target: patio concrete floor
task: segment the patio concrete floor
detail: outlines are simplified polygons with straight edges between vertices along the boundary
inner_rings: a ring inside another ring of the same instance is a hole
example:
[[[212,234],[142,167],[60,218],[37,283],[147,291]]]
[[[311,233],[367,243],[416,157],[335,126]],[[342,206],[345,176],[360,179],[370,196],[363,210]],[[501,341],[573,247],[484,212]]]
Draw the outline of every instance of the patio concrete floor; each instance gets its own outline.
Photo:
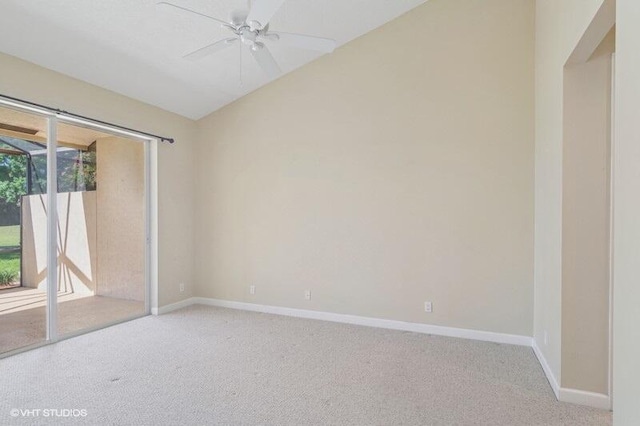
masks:
[[[46,292],[37,289],[24,287],[0,290],[0,354],[19,348],[44,341],[46,321],[45,317],[46,301]],[[61,335],[95,327],[134,316],[144,314],[144,302],[112,298],[103,296],[89,296],[61,291],[58,295],[58,330]]]

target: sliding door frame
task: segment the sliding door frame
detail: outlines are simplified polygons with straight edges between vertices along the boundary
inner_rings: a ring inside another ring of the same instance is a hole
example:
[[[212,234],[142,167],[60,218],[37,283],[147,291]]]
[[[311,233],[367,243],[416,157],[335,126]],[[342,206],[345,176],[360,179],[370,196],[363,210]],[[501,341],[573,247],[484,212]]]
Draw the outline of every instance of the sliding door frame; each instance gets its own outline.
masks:
[[[58,274],[57,266],[58,250],[57,227],[58,223],[57,204],[57,130],[58,121],[56,116],[48,116],[47,121],[47,206],[47,277],[46,332],[46,341],[51,342],[56,342],[58,338],[57,326],[58,322],[57,290],[58,286]]]
[[[144,134],[121,129],[89,120],[67,115],[62,112],[53,112],[16,101],[0,98],[0,106],[43,117],[47,120],[47,261],[47,295],[46,318],[46,341],[15,349],[0,355],[1,358],[75,336],[148,315],[157,310],[158,298],[157,280],[158,262],[157,228],[158,220],[157,189],[157,147],[159,140]],[[58,250],[57,231],[57,131],[59,122],[99,131],[143,143],[144,149],[144,233],[145,242],[144,265],[145,304],[143,313],[97,326],[62,335],[58,332],[57,301],[57,290],[58,286],[57,267]]]

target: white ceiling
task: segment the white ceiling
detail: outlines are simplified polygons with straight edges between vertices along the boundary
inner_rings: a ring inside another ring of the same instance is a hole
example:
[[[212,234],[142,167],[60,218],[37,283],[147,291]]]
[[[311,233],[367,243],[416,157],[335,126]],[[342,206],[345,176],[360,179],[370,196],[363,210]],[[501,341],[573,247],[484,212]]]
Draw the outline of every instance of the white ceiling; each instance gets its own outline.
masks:
[[[155,0],[0,0],[0,51],[193,119],[198,119],[269,82],[246,49],[242,56],[242,86],[239,85],[240,50],[233,47],[196,62],[182,59],[185,54],[230,35],[229,30],[223,29],[216,22],[169,7],[157,5]],[[271,21],[270,30],[308,34],[335,39],[341,45],[378,27],[426,1],[422,0],[287,0]],[[170,0],[176,4],[227,20],[231,10],[247,8],[247,0]],[[319,57],[319,53],[269,43],[269,48],[285,74]]]

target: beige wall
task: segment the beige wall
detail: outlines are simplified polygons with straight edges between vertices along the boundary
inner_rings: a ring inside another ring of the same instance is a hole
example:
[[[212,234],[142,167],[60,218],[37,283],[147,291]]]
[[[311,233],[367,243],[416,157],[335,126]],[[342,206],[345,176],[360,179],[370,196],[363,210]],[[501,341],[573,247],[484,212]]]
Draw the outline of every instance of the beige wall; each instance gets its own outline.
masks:
[[[535,79],[536,104],[535,111],[535,266],[534,337],[557,380],[561,380],[562,277],[562,248],[563,128],[563,69],[567,60],[603,2],[603,0],[536,0]]]
[[[60,291],[86,295],[93,295],[96,291],[97,282],[96,241],[96,192],[69,192],[57,194],[57,210],[58,216],[57,227],[59,252],[58,257],[58,287]],[[46,195],[23,196],[22,203],[22,285],[46,290],[47,234]]]
[[[562,269],[562,387],[608,394],[609,364],[610,211],[611,207],[610,196],[611,72],[615,33],[612,31],[595,58],[585,63],[574,65],[566,68],[564,82],[563,194]]]
[[[163,143],[158,145],[158,195],[159,221],[158,225],[159,265],[159,306],[165,305],[191,296],[193,289],[193,273],[194,263],[193,242],[194,234],[193,219],[195,210],[193,186],[195,125],[193,121],[106,90],[40,67],[4,54],[0,54],[0,93],[55,107],[134,128],[177,138],[174,145]],[[186,291],[180,294],[178,285],[181,281],[186,284]]]
[[[145,294],[144,275],[145,268],[144,223],[144,146],[142,142],[113,137],[96,140],[97,178],[97,274],[98,280],[97,295],[133,300],[144,301]]]
[[[532,335],[533,259],[533,0],[486,0],[464,1],[432,0],[396,20],[201,120],[197,158],[198,182],[197,294],[202,296],[526,335]],[[423,302],[433,301],[434,313],[425,314]],[[312,300],[304,301],[304,289],[312,290]],[[256,295],[248,295],[249,285],[256,285]]]
[[[640,424],[640,369],[637,364],[640,357],[640,175],[640,57],[640,3],[636,0],[617,0],[617,29],[615,91],[614,204],[614,376],[613,384],[614,410],[614,425],[619,426],[632,426]]]

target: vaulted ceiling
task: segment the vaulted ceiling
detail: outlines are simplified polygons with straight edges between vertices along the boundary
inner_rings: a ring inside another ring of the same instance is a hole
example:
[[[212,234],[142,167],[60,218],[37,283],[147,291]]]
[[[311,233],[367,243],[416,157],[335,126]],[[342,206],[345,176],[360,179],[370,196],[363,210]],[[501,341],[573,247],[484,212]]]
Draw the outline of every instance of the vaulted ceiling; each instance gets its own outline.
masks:
[[[196,61],[182,58],[188,53],[230,35],[229,30],[212,20],[159,4],[157,0],[1,0],[0,5],[0,51],[79,79],[193,119],[198,119],[269,82],[268,78],[255,62],[247,49],[241,50],[239,44]],[[376,28],[421,4],[427,0],[287,0],[271,20],[270,29],[285,32],[307,34],[335,39],[339,46]],[[229,18],[231,12],[248,8],[247,0],[171,0],[174,4],[225,20]],[[321,53],[266,42],[282,72],[287,73],[320,57]]]

